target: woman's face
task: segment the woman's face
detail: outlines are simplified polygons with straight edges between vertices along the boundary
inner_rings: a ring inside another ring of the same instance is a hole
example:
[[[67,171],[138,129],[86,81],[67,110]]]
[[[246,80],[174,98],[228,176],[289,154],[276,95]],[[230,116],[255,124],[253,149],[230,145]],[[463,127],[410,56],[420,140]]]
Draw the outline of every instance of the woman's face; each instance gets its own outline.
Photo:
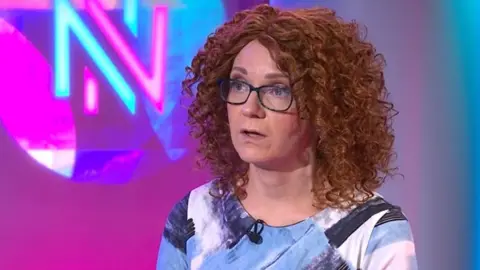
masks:
[[[227,104],[230,131],[233,144],[241,159],[248,163],[253,164],[264,169],[284,171],[293,170],[301,166],[305,166],[305,156],[306,150],[311,148],[312,142],[311,130],[307,121],[299,119],[296,107],[295,100],[286,112],[278,112],[267,109],[260,104],[257,92],[251,92],[246,102],[240,105]],[[236,57],[229,77],[246,83],[254,87],[267,86],[276,86],[270,89],[262,100],[267,105],[290,97],[290,84],[288,76],[277,67],[267,48],[257,41],[252,41],[243,48]],[[248,92],[248,88],[239,84],[229,86],[238,92],[242,89]],[[230,91],[230,95],[235,92]]]

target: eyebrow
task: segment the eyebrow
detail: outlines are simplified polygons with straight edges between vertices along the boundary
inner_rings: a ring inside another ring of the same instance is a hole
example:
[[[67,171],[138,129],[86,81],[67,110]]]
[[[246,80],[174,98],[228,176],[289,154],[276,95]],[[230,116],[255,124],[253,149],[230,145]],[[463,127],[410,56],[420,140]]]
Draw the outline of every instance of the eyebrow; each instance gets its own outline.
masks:
[[[275,73],[269,73],[265,75],[265,78],[270,79],[283,78],[287,78],[288,80],[288,76],[285,75],[285,74],[277,72],[273,72]],[[248,73],[248,72],[245,68],[237,66],[236,66],[232,68],[232,71],[237,71],[243,74],[243,75],[247,75]]]

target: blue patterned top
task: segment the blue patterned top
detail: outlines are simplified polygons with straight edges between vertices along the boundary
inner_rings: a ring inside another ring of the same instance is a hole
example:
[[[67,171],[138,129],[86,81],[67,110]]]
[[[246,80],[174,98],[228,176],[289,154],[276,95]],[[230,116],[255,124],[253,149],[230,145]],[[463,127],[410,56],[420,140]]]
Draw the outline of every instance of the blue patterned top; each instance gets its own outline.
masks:
[[[162,238],[157,263],[157,270],[170,269],[180,270],[185,269],[207,270],[222,269],[283,269],[287,270],[298,269],[360,269],[364,270],[385,269],[417,270],[417,266],[414,245],[410,225],[399,207],[391,205],[380,196],[376,195],[365,203],[349,210],[343,210],[328,208],[305,220],[290,226],[280,227],[273,227],[259,223],[247,213],[233,192],[220,197],[211,196],[209,192],[214,187],[213,181],[192,191],[175,205],[168,217]],[[255,239],[250,239],[253,231],[261,238],[259,243],[255,243]],[[264,227],[260,233],[258,227]]]

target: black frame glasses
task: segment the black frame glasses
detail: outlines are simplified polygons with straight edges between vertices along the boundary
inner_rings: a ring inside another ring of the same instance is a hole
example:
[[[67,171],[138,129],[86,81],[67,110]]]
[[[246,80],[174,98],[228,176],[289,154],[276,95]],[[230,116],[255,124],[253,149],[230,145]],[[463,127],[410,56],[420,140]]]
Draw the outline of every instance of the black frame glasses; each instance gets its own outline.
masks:
[[[234,79],[222,79],[218,81],[218,83],[221,97],[223,101],[229,104],[236,105],[241,105],[246,103],[252,92],[256,92],[260,104],[265,108],[272,111],[279,112],[284,112],[290,109],[293,103],[293,96],[290,89],[288,88],[290,92],[290,101],[288,102],[288,106],[284,109],[280,109],[272,108],[267,105],[263,102],[264,93],[266,89],[271,88],[276,86],[274,85],[264,85],[259,87],[255,87],[243,81]],[[249,87],[249,92],[244,101],[240,102],[232,102],[228,100],[228,96],[230,91],[230,87],[231,83],[238,83]]]

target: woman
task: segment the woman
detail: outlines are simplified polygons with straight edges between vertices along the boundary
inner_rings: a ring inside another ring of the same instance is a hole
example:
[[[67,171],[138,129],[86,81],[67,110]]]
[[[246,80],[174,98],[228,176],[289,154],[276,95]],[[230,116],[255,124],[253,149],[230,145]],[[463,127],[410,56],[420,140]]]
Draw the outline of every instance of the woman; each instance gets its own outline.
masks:
[[[200,140],[199,152],[217,179],[192,191],[176,204],[168,218],[160,247],[157,269],[417,269],[416,260],[410,225],[399,208],[388,203],[374,191],[397,170],[392,165],[394,136],[391,121],[396,112],[387,97],[383,74],[384,60],[371,44],[362,39],[358,24],[344,22],[332,11],[322,8],[282,11],[264,4],[252,10],[240,12],[209,37],[204,47],[194,58],[183,86],[185,94],[195,97],[189,109],[189,122],[194,137]]]

